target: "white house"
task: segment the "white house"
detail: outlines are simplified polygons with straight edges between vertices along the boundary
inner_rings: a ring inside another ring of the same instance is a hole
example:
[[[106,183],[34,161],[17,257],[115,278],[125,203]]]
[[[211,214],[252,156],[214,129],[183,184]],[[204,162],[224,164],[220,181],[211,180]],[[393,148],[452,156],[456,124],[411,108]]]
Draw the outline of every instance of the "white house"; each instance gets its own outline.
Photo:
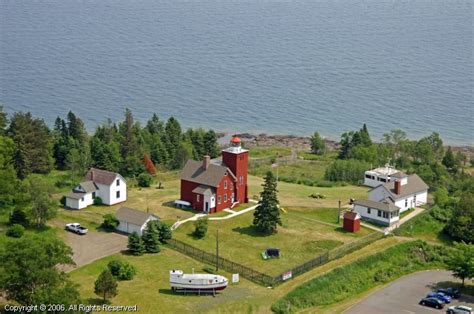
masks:
[[[390,182],[391,182],[391,176],[399,171],[392,167],[388,164],[386,164],[385,167],[381,167],[374,169],[365,171],[364,176],[364,185],[372,187],[376,187],[383,184]]]
[[[356,200],[353,204],[353,211],[359,214],[363,220],[366,220],[383,225],[389,226],[399,221],[400,212],[400,208],[394,205],[391,201],[385,200],[380,202],[369,200]]]
[[[422,205],[427,203],[428,186],[417,174],[407,175],[401,172],[396,173],[391,175],[391,181],[371,189],[368,193],[368,199],[372,201],[381,202],[387,200],[391,202],[396,206],[400,208],[400,212],[403,212],[410,208]]]
[[[116,218],[119,222],[117,230],[125,233],[129,233],[137,232],[141,237],[146,227],[147,223],[154,220],[159,220],[159,217],[152,214],[137,210],[122,206],[118,210],[116,214]]]
[[[65,196],[66,200],[65,206],[74,209],[81,209],[93,204],[95,198],[100,197],[104,205],[112,205],[123,202],[127,200],[127,188],[125,179],[118,173],[92,168],[86,174],[83,182],[82,182],[72,190],[72,192]]]

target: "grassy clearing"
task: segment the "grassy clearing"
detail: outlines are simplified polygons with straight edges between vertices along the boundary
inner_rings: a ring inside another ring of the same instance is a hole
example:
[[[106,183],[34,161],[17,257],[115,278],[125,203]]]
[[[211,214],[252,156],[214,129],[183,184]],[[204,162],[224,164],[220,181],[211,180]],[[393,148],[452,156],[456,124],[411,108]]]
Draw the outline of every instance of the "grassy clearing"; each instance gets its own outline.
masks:
[[[333,224],[338,224],[338,215],[339,211],[338,208],[316,208],[312,209],[297,207],[286,207],[286,211],[287,209],[290,214],[298,215],[297,216],[309,218]],[[342,220],[340,220],[340,225],[342,225]]]
[[[439,251],[419,241],[413,242],[403,243],[379,253],[359,260],[353,263],[333,270],[328,273],[313,279],[303,284],[272,305],[272,310],[278,313],[291,313],[305,309],[311,308],[317,312],[317,306],[327,306],[342,301],[356,294],[359,294],[376,286],[382,285],[406,274],[421,270],[443,265],[441,256]]]
[[[262,271],[270,275],[276,275],[315,257],[329,249],[351,242],[360,237],[373,232],[364,228],[357,234],[345,232],[340,226],[322,224],[310,219],[304,219],[304,212],[301,216],[289,214],[282,214],[283,227],[279,227],[277,235],[261,236],[252,225],[253,211],[228,220],[218,221],[209,221],[208,233],[204,239],[197,239],[193,237],[194,225],[190,223],[186,223],[174,231],[174,238],[211,253],[215,252],[217,230],[219,230],[219,254],[223,257],[257,270]],[[280,259],[262,260],[260,253],[269,247],[276,247],[281,249],[281,255]]]
[[[258,147],[252,147],[250,150],[250,156],[252,159],[265,158],[271,158],[279,156],[290,156],[291,154],[291,148],[289,147],[280,146],[266,147],[260,147],[256,146]]]
[[[399,227],[395,232],[398,235],[408,237],[412,237],[417,239],[421,239],[430,242],[434,242],[442,244],[452,244],[452,239],[447,235],[443,233],[444,224],[431,216],[429,210],[427,210],[413,218],[408,221]]]

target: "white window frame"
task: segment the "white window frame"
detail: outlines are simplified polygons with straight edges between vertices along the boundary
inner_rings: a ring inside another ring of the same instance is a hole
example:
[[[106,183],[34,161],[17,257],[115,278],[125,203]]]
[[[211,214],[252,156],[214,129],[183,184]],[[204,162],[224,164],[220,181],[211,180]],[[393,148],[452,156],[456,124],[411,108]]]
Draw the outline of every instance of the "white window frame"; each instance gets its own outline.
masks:
[[[224,181],[224,189],[227,189],[227,181]]]
[[[120,179],[116,179],[116,186],[120,186]]]
[[[201,201],[200,200],[200,196],[198,193],[196,197],[197,202]]]
[[[119,199],[120,197],[120,193],[121,195],[120,190],[119,190],[117,191],[116,192],[116,198]]]
[[[218,196],[218,204],[221,204],[221,196]]]

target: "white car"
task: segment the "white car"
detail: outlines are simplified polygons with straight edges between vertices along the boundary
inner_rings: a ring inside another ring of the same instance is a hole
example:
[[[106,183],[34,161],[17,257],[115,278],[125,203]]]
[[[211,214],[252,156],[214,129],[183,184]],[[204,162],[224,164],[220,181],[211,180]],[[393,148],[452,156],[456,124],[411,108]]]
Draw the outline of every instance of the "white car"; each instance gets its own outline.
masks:
[[[448,308],[447,313],[452,314],[471,314],[473,313],[472,308],[462,305],[458,305],[460,306],[452,306]]]
[[[66,224],[65,229],[67,230],[81,235],[85,235],[88,231],[88,229],[84,227],[83,227],[78,223],[68,223],[70,224]]]

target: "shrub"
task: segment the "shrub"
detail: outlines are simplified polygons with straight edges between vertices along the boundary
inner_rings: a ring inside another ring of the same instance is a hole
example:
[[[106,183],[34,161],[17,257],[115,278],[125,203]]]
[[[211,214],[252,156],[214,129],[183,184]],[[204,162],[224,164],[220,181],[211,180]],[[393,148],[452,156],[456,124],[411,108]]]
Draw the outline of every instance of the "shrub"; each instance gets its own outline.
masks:
[[[60,200],[61,201],[59,201],[62,206],[66,206],[66,197],[64,196],[62,196]]]
[[[9,218],[9,224],[12,225],[18,224],[23,226],[26,227],[29,225],[29,221],[27,216],[25,212],[20,209],[15,209]]]
[[[451,218],[451,214],[452,214],[451,210],[449,207],[443,208],[438,207],[440,206],[434,205],[430,211],[431,216],[437,220],[442,222],[446,222]]]
[[[126,262],[118,260],[111,260],[113,261],[109,262],[107,266],[113,276],[120,280],[132,280],[136,273],[136,268],[132,265]]]
[[[7,230],[6,235],[10,237],[19,238],[23,236],[25,229],[22,225],[16,224],[12,226]]]
[[[367,162],[360,161],[358,160],[351,159],[347,160],[337,160],[332,163],[326,170],[325,175],[325,179],[331,181],[344,181],[354,183],[358,183],[364,176],[364,172],[371,167]]]
[[[143,173],[139,175],[137,179],[138,185],[140,187],[150,187],[150,186],[152,182],[152,177],[150,174],[146,173]]]
[[[208,219],[206,218],[199,218],[199,219],[195,221],[194,226],[195,226],[195,230],[193,234],[198,238],[202,238],[206,235],[208,228]]]
[[[101,226],[104,229],[108,231],[112,231],[116,229],[119,224],[119,222],[115,217],[113,214],[107,214],[103,216],[104,220]]]
[[[172,238],[172,231],[170,227],[166,224],[163,223],[159,223],[158,227],[159,235],[160,242],[165,243]]]
[[[94,205],[103,205],[103,200],[99,197],[95,197],[94,200]]]
[[[137,232],[134,232],[128,236],[128,244],[127,246],[131,254],[137,256],[142,255],[145,251],[144,244],[141,238],[138,234]]]

